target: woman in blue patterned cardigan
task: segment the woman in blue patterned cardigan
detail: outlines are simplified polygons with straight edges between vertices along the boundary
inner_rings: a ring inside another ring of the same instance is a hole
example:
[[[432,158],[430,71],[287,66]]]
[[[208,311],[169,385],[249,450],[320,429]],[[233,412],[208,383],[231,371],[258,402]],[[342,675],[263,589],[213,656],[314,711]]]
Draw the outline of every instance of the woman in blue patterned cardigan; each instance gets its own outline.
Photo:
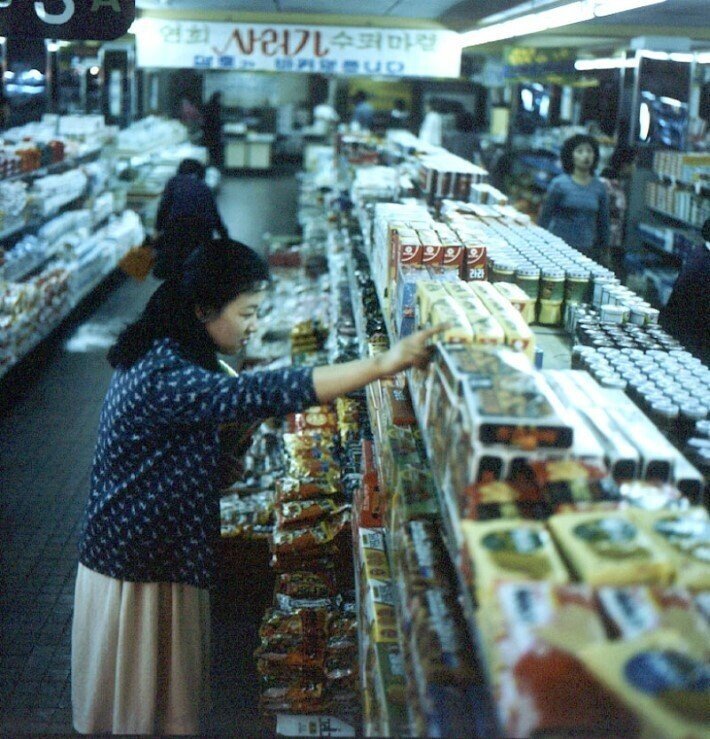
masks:
[[[209,588],[215,564],[214,546],[219,536],[219,427],[223,423],[255,420],[286,414],[329,401],[384,376],[428,363],[433,329],[412,334],[380,356],[335,365],[227,375],[220,371],[216,352],[232,354],[244,345],[257,327],[257,314],[269,279],[268,266],[255,252],[238,242],[223,240],[201,245],[187,261],[179,278],[168,280],[157,289],[138,320],[126,328],[108,354],[115,370],[102,409],[89,498],[81,535],[72,636],[72,700],[75,730],[83,733],[160,734],[198,734],[206,701],[209,648]]]

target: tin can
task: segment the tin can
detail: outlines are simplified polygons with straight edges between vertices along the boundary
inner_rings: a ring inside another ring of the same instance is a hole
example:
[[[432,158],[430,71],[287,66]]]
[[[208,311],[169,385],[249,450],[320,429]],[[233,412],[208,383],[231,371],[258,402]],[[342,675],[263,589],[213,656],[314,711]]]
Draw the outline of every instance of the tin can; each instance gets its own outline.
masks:
[[[515,271],[515,276],[514,281],[528,296],[536,300],[538,299],[540,290],[540,269],[532,265],[519,266]]]
[[[557,268],[543,268],[541,273],[540,292],[540,300],[562,302],[564,298],[565,272]]]
[[[625,306],[607,304],[601,306],[601,311],[600,313],[602,322],[616,324],[622,324],[627,320],[629,312]]]
[[[564,297],[565,301],[573,303],[579,303],[588,299],[588,295],[590,283],[590,275],[588,271],[577,268],[566,270],[566,275],[564,289]]]

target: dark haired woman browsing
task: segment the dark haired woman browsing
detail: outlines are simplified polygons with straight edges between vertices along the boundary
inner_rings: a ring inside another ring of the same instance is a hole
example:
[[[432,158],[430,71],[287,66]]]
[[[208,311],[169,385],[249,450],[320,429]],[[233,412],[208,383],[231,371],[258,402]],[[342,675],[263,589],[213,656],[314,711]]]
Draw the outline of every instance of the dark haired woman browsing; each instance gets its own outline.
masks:
[[[609,229],[610,225],[608,196],[604,184],[594,175],[599,159],[599,149],[595,138],[579,134],[565,141],[561,153],[561,160],[564,173],[552,179],[537,223],[561,238],[570,245],[594,259],[600,260],[605,258],[609,243]]]
[[[209,655],[209,589],[215,565],[214,546],[219,536],[219,427],[226,422],[253,421],[300,410],[314,404],[327,402],[374,380],[429,361],[429,340],[438,329],[416,332],[377,357],[328,366],[245,373],[232,377],[220,372],[216,353],[235,353],[257,328],[257,314],[270,276],[265,262],[242,243],[226,240],[202,244],[187,261],[179,278],[165,281],[153,295],[140,318],[122,333],[108,355],[115,372],[102,409],[89,498],[81,535],[72,636],[72,699],[75,728],[81,733],[160,734],[197,734],[206,705]]]

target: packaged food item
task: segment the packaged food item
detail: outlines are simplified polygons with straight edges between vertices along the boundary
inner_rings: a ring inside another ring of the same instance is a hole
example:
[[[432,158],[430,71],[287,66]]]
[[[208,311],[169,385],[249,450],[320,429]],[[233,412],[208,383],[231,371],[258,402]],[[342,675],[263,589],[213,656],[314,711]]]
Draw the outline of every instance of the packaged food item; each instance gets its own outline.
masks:
[[[630,480],[621,483],[619,487],[621,498],[632,506],[650,511],[665,510],[678,510],[684,508],[688,505],[679,489],[673,484],[650,480]]]
[[[338,505],[328,498],[321,499],[315,499],[280,503],[276,511],[276,525],[280,528],[297,528],[305,526],[345,510],[350,507]]]
[[[308,499],[324,496],[334,496],[340,492],[340,485],[338,480],[333,476],[329,476],[320,478],[306,477],[302,478],[288,477],[282,478],[276,481],[276,501],[279,503]]]
[[[458,376],[467,375],[462,380],[464,402],[475,439],[485,444],[504,444],[530,450],[538,447],[569,448],[573,442],[573,430],[567,419],[564,409],[540,373],[533,370],[525,358],[519,354],[502,349],[490,350],[476,347],[449,357],[458,364]],[[450,359],[442,355],[443,362]]]
[[[665,588],[642,586],[629,586],[621,588],[602,587],[598,589],[597,596],[603,613],[615,637],[629,639],[660,629],[671,629],[682,635],[692,648],[694,653],[710,660],[710,624],[696,604],[690,592],[682,588]]]
[[[417,283],[416,292],[415,314],[416,318],[416,326],[421,327],[432,324],[431,311],[434,304],[439,301],[446,299],[449,295],[443,283],[429,280],[422,280]]]
[[[541,493],[541,497],[552,510],[563,504],[590,503],[602,501],[618,501],[620,497],[619,489],[613,479],[608,476],[606,469],[575,460],[564,460],[534,461],[529,464]]]
[[[496,282],[495,287],[511,304],[515,308],[519,311],[526,323],[531,324],[535,319],[535,315],[536,299],[529,296],[521,287],[514,283],[502,282]]]
[[[677,585],[695,591],[710,590],[710,520],[705,509],[697,507],[679,511],[653,511],[633,510],[630,515],[651,537],[655,545],[670,559],[674,567],[674,581]]]
[[[337,585],[334,572],[320,572],[299,571],[280,574],[277,580],[276,589],[277,594],[296,599],[316,599],[329,598],[335,596],[337,592]]]
[[[493,680],[503,732],[507,736],[565,735],[574,733],[631,736],[635,725],[633,717],[584,667],[575,654],[580,647],[606,643],[605,630],[590,587],[579,585],[555,585],[549,582],[499,582],[492,597],[483,607],[480,616],[487,660]]]
[[[311,430],[329,431],[334,432],[337,430],[337,416],[331,405],[325,406],[314,406],[300,413],[293,414],[288,417],[289,427],[295,432]]]
[[[358,531],[359,545],[359,554],[361,573],[361,580],[363,585],[369,580],[387,581],[391,579],[391,573],[385,545],[384,534],[381,529],[371,529],[360,527]]]
[[[492,283],[482,282],[472,282],[472,286],[477,295],[488,309],[494,316],[503,329],[506,337],[506,344],[516,351],[523,352],[529,359],[533,359],[535,351],[535,341],[533,333],[521,315],[508,299],[498,292]]]
[[[466,518],[479,521],[486,521],[495,519],[544,518],[550,513],[549,509],[527,491],[511,483],[497,480],[479,482],[465,488],[462,501]]]
[[[387,736],[399,736],[408,734],[408,724],[406,708],[406,685],[403,660],[399,646],[395,643],[378,643],[370,645],[366,657],[366,685],[370,686],[371,713],[375,719],[373,728],[374,735]]]
[[[484,522],[462,521],[461,526],[464,543],[465,570],[471,574],[479,603],[483,603],[497,581],[524,580],[546,580],[558,584],[566,583],[569,579],[568,573],[544,525],[535,521],[512,520],[497,520]]]
[[[605,512],[558,514],[549,518],[548,525],[558,545],[580,579],[592,585],[666,584],[670,582],[673,570],[672,564],[668,556],[660,551],[649,535],[635,524],[626,512]]]
[[[707,661],[694,653],[683,637],[674,631],[658,630],[630,640],[592,646],[580,651],[580,657],[587,668],[637,715],[644,735],[670,737],[706,737],[710,712],[710,668]]]
[[[431,307],[429,317],[431,325],[448,324],[447,328],[439,334],[438,339],[441,343],[446,344],[473,343],[473,330],[461,305],[453,298],[447,295],[444,299],[436,301]]]

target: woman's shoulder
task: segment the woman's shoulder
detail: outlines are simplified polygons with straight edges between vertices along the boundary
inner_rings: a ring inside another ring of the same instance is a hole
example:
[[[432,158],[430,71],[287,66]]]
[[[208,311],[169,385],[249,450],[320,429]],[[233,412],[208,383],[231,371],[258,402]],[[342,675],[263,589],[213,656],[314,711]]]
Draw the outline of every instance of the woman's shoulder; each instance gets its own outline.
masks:
[[[558,189],[563,189],[567,187],[572,183],[572,179],[570,175],[566,173],[562,173],[557,175],[549,182],[548,186],[548,190],[553,188]]]

